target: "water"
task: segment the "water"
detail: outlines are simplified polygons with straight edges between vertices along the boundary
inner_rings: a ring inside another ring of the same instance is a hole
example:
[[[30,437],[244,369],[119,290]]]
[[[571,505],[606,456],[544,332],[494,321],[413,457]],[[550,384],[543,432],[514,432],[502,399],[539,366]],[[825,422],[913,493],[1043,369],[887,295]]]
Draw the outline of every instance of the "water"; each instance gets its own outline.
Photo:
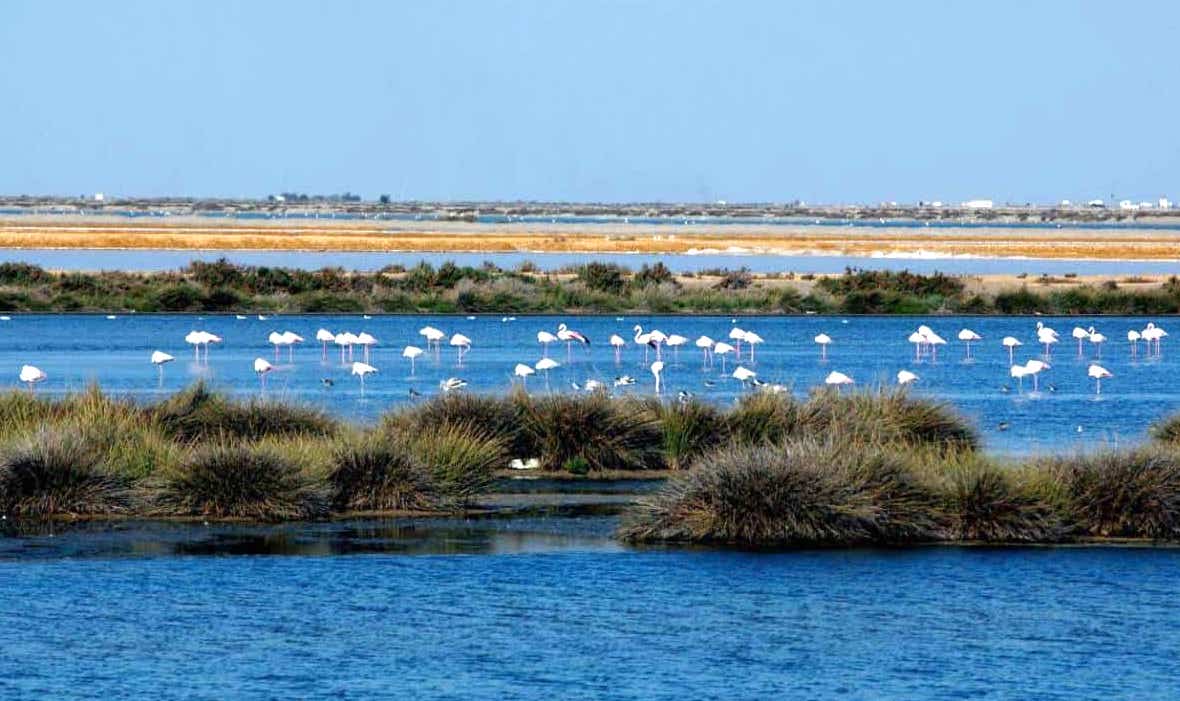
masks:
[[[312,526],[286,526],[287,539],[308,545],[285,556],[265,547],[175,548],[176,536],[152,531],[147,542],[165,544],[116,555],[87,548],[68,534],[27,538],[48,552],[16,562],[0,560],[0,626],[5,632],[0,665],[0,696],[7,698],[281,698],[906,699],[1175,699],[1180,693],[1173,662],[1180,657],[1180,613],[1174,603],[1180,550],[1150,548],[1001,549],[936,547],[904,551],[828,551],[773,554],[700,550],[628,550],[594,533],[564,539],[538,527],[515,528],[515,535],[474,535],[480,526],[445,526],[438,547],[341,555],[332,545],[350,525],[333,525],[318,539]],[[354,539],[404,541],[406,536],[360,525]],[[191,539],[204,543],[218,538],[193,526]]]
[[[309,269],[340,266],[346,269],[371,272],[395,263],[409,267],[423,260],[437,267],[447,261],[476,268],[486,261],[510,271],[526,261],[547,272],[582,265],[589,261],[612,263],[634,269],[661,262],[677,273],[746,268],[756,273],[836,274],[851,268],[870,270],[904,270],[926,274],[937,272],[957,275],[1016,274],[1039,275],[1168,275],[1180,272],[1180,260],[1095,260],[1016,258],[860,256],[828,255],[786,255],[723,253],[675,254],[485,252],[398,253],[366,252],[202,250],[128,250],[0,249],[0,262],[25,262],[56,270],[77,271],[119,270],[147,272],[177,270],[195,260],[213,261],[223,257],[234,264]]]
[[[503,393],[511,388],[515,363],[533,364],[543,356],[535,334],[566,322],[593,339],[588,349],[555,344],[547,352],[563,365],[546,375],[540,372],[527,380],[530,392],[572,392],[571,383],[597,379],[611,385],[616,376],[631,375],[637,383],[618,392],[652,396],[655,384],[641,347],[629,342],[618,365],[606,338],[614,332],[631,341],[635,323],[695,339],[699,334],[725,339],[734,324],[729,317],[536,316],[503,322],[502,317],[360,316],[296,316],[238,320],[232,315],[198,317],[186,315],[124,315],[112,320],[100,315],[20,315],[0,324],[0,367],[4,383],[15,388],[21,364],[34,363],[50,376],[36,391],[52,395],[81,390],[94,381],[114,393],[151,401],[200,379],[241,398],[263,394],[252,360],[262,356],[277,366],[266,378],[266,397],[310,403],[350,420],[371,421],[392,407],[411,401],[411,388],[425,397],[438,393],[440,380],[456,376],[469,382],[468,392]],[[1145,327],[1146,319],[1115,317],[1080,319],[1016,317],[793,317],[743,317],[735,321],[765,338],[752,363],[743,348],[743,362],[764,381],[785,384],[802,397],[834,369],[852,376],[859,385],[892,384],[897,370],[908,369],[921,376],[913,392],[950,402],[978,427],[989,450],[1008,454],[1053,452],[1140,440],[1151,422],[1180,409],[1180,358],[1164,340],[1162,357],[1130,356],[1124,332]],[[727,406],[746,390],[732,377],[733,359],[708,369],[691,341],[677,353],[666,350],[663,396],[673,398],[682,390]],[[1058,330],[1063,340],[1053,351],[1052,368],[1041,374],[1038,394],[1026,378],[1023,394],[1008,373],[1008,356],[998,340],[1009,334],[1024,340],[1017,362],[1041,355],[1034,338],[1037,319]],[[362,385],[331,346],[324,361],[314,333],[319,328],[370,332],[382,343],[372,351],[371,363],[380,370]],[[448,346],[418,359],[413,376],[401,352],[405,344],[425,345],[417,330],[427,324],[474,339],[472,349],[460,367],[456,349]],[[1086,342],[1081,359],[1069,334],[1075,323],[1094,324],[1111,339],[1102,349],[1102,364],[1114,374],[1098,397],[1086,371],[1096,349]],[[907,336],[919,323],[927,323],[951,342],[940,351],[937,362],[916,362]],[[182,338],[193,329],[206,329],[226,339],[210,351],[208,364],[198,363]],[[284,349],[278,361],[266,338],[271,331],[292,330],[309,340],[295,349],[293,363]],[[964,346],[953,338],[966,326],[983,335],[971,362],[964,359]],[[147,359],[155,348],[171,353],[178,360],[164,367],[162,380]],[[833,338],[827,361],[821,361],[813,337],[822,331]]]

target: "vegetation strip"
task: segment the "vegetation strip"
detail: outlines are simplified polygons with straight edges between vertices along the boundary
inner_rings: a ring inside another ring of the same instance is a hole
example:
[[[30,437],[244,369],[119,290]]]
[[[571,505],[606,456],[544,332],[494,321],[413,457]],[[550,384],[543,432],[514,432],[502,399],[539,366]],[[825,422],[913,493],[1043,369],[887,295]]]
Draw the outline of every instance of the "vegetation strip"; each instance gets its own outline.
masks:
[[[480,267],[420,264],[408,269],[394,264],[372,274],[329,267],[315,271],[268,267],[239,266],[223,261],[193,262],[180,271],[151,273],[55,273],[24,263],[0,263],[0,312],[124,312],[449,313],[750,313],[773,314],[822,313],[873,314],[1180,314],[1180,278],[1173,276],[1157,286],[1144,287],[1142,279],[1107,280],[1101,284],[1071,284],[1077,277],[1027,279],[1025,284],[995,290],[968,285],[973,278],[903,272],[849,270],[838,276],[774,274],[756,276],[745,270],[714,270],[676,276],[660,262],[634,271],[613,264],[593,263],[545,274],[526,262],[514,270],[503,270],[488,262]]]
[[[488,492],[510,462],[536,460],[540,473],[672,475],[660,489],[642,496],[625,515],[620,537],[633,542],[701,542],[753,547],[901,546],[935,542],[1056,543],[1104,538],[1180,541],[1180,418],[1153,427],[1153,442],[1135,449],[1003,463],[981,454],[976,433],[948,407],[892,389],[846,394],[824,389],[803,400],[780,394],[752,393],[728,410],[695,401],[672,403],[600,396],[448,395],[390,412],[373,426],[349,426],[309,407],[260,401],[234,401],[198,384],[156,403],[143,405],[105,395],[97,388],[55,400],[15,390],[0,396],[0,515],[11,522],[106,515],[271,521],[318,519],[348,513],[458,513]]]

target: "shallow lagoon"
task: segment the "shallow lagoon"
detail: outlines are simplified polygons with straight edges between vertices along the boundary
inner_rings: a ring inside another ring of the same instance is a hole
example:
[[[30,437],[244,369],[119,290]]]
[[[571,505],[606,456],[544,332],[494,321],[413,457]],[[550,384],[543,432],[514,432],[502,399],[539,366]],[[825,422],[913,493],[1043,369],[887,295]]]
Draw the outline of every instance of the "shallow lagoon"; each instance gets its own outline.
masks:
[[[81,390],[94,381],[109,391],[150,401],[201,379],[243,398],[263,393],[251,363],[256,356],[276,360],[266,337],[271,331],[291,330],[313,340],[316,329],[367,331],[380,339],[370,361],[381,371],[367,380],[364,394],[333,346],[324,361],[320,346],[311,340],[295,349],[293,363],[284,351],[264,390],[268,398],[313,403],[347,419],[370,421],[393,406],[410,401],[411,388],[425,396],[437,393],[439,380],[456,375],[469,381],[469,392],[503,393],[512,386],[512,369],[517,362],[534,363],[543,355],[535,336],[538,330],[554,331],[562,320],[591,337],[591,349],[574,348],[568,360],[564,344],[554,344],[548,353],[564,365],[550,373],[548,390],[542,373],[529,379],[530,392],[572,392],[570,383],[629,374],[638,380],[628,393],[651,395],[655,389],[640,346],[628,345],[618,365],[605,339],[614,332],[631,340],[635,323],[695,339],[700,333],[723,339],[736,321],[726,317],[523,317],[507,322],[500,317],[306,316],[237,319],[232,315],[199,317],[183,315],[124,315],[112,320],[100,315],[26,315],[0,323],[0,368],[6,368],[4,383],[16,387],[20,365],[33,362],[50,376],[36,391],[55,394]],[[1041,379],[1041,393],[1021,392],[1008,375],[1007,354],[998,339],[1011,334],[1025,341],[1017,362],[1039,355],[1033,317],[798,317],[742,317],[736,323],[765,337],[751,366],[764,381],[786,384],[801,395],[819,384],[831,369],[851,375],[861,386],[892,382],[896,371],[906,368],[921,376],[913,392],[951,402],[978,426],[989,450],[1007,453],[1047,452],[1140,440],[1150,423],[1180,408],[1180,358],[1164,340],[1162,358],[1130,357],[1125,330],[1143,328],[1147,319],[1110,317],[1083,320],[1039,318],[1064,336]],[[722,404],[731,403],[745,390],[720,367],[702,368],[702,355],[691,344],[667,355],[664,397],[674,398],[681,389]],[[419,359],[414,376],[400,352],[405,343],[424,345],[416,330],[426,324],[472,337],[475,345],[460,368],[453,347]],[[1114,374],[1098,398],[1085,371],[1096,350],[1087,343],[1081,359],[1069,334],[1075,323],[1095,324],[1111,339],[1102,350],[1102,364]],[[915,363],[907,334],[920,323],[928,323],[951,342],[940,351],[938,360]],[[183,335],[198,327],[224,336],[225,343],[213,347],[208,364],[196,363]],[[985,337],[969,362],[955,336],[966,325]],[[178,361],[165,367],[162,383],[147,358],[155,348],[174,354]],[[822,331],[834,338],[828,361],[821,361],[812,338]]]
[[[1174,602],[1180,550],[1151,548],[950,548],[759,553],[682,549],[628,550],[609,540],[610,520],[566,518],[440,523],[434,537],[415,538],[416,527],[368,523],[283,526],[274,530],[303,549],[171,547],[178,541],[224,544],[254,527],[159,526],[144,541],[166,544],[117,553],[93,546],[110,538],[64,533],[29,538],[42,552],[17,563],[0,558],[0,624],[6,632],[0,664],[0,695],[7,697],[148,697],[233,698],[606,698],[1021,699],[1176,698],[1180,689],[1173,667],[1180,652],[1180,622]],[[375,546],[342,556],[340,542],[348,538]],[[189,531],[187,541],[169,530]]]

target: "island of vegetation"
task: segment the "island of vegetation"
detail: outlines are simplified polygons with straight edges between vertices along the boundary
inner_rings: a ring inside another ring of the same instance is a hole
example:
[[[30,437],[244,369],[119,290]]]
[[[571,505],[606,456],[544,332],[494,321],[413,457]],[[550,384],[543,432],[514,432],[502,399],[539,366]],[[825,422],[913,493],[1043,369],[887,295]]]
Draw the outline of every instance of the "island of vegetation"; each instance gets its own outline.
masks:
[[[51,520],[144,517],[213,520],[290,521],[365,514],[414,515],[469,513],[486,509],[480,501],[515,460],[537,463],[539,473],[585,479],[645,474],[667,479],[663,487],[627,508],[619,536],[630,542],[710,543],[748,547],[833,547],[943,543],[1063,543],[1113,539],[1180,540],[1180,417],[1153,426],[1151,442],[1129,449],[1001,462],[980,452],[976,432],[948,407],[892,389],[845,394],[825,388],[804,399],[764,392],[749,394],[728,411],[694,400],[676,402],[600,396],[451,394],[391,411],[373,425],[346,425],[313,408],[260,400],[236,401],[199,384],[152,404],[139,404],[93,389],[53,400],[18,390],[0,395],[0,514],[10,529]]]
[[[54,272],[24,263],[0,263],[0,310],[8,312],[196,312],[512,314],[545,313],[820,314],[1180,314],[1180,278],[1106,277],[1099,282],[1070,275],[995,279],[905,272],[851,270],[836,275],[754,274],[746,270],[715,270],[676,275],[660,262],[633,270],[612,264],[593,262],[548,273],[526,263],[507,271],[488,262],[478,267],[422,263],[410,267],[394,264],[372,273],[328,268],[313,271],[287,268],[240,266],[222,260],[211,262],[194,261],[179,271],[145,273],[123,272]]]

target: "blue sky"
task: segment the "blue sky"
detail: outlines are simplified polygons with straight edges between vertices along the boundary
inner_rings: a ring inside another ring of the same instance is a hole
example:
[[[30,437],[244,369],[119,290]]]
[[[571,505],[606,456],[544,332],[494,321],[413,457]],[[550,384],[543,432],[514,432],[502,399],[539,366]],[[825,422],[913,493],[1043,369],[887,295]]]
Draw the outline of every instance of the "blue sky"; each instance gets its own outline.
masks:
[[[1000,201],[1053,201],[1060,198],[1180,196],[1180,41],[1180,2],[1036,2],[563,2],[65,2],[7,0],[0,17],[0,193],[232,196],[260,196],[277,191],[385,193],[408,199],[523,199],[599,201],[777,201],[842,202],[990,197]]]

